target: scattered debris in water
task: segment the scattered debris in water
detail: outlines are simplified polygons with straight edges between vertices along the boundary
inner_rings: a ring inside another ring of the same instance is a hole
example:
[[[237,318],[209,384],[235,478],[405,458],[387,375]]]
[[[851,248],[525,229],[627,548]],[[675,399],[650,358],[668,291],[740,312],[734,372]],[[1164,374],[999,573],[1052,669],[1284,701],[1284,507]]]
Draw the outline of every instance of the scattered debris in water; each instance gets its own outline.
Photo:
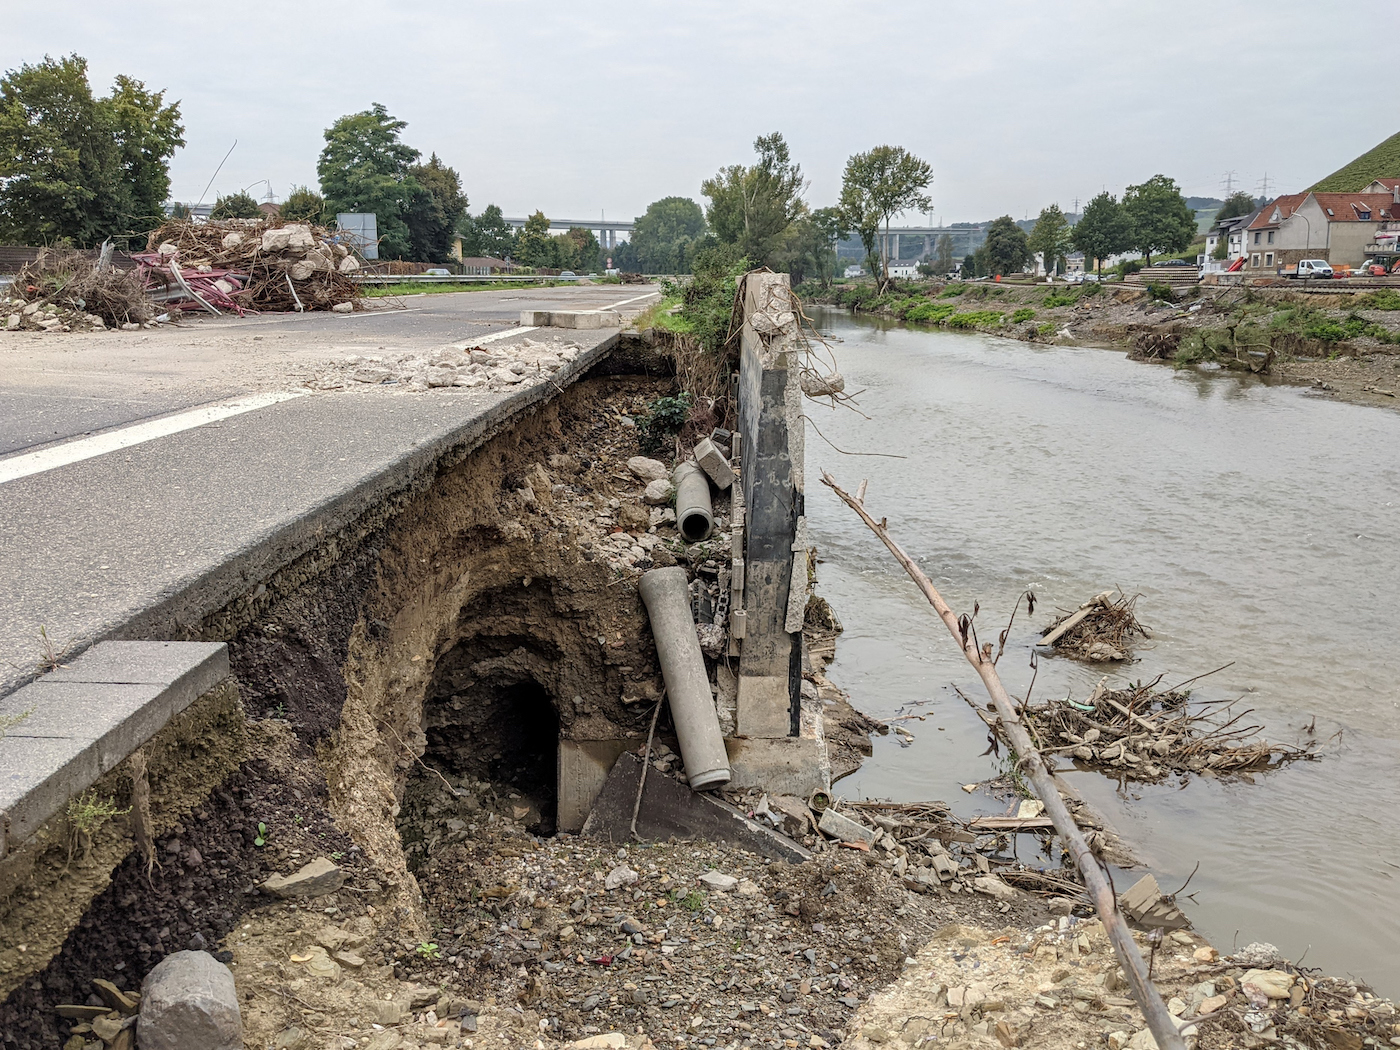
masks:
[[[1115,602],[1110,591],[1095,596],[1076,610],[1054,621],[1037,644],[1051,647],[1053,653],[1088,662],[1118,662],[1131,658],[1135,638],[1150,638],[1148,631],[1137,619],[1134,612],[1137,595],[1130,597],[1122,594]]]

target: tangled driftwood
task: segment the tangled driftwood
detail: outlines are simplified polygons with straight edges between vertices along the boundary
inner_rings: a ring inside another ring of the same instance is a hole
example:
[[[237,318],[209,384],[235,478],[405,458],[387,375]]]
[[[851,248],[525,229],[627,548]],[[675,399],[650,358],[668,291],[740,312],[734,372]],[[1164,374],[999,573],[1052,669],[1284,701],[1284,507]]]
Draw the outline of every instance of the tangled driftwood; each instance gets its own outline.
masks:
[[[109,253],[105,251],[96,262],[83,253],[52,249],[41,251],[36,261],[23,265],[11,289],[24,302],[52,305],[69,324],[89,322],[99,327],[148,322],[154,315],[153,305],[144,290],[140,276],[134,271],[117,269],[107,259]],[[36,311],[23,317],[27,327],[41,327],[40,322],[45,315]]]
[[[1114,662],[1129,659],[1136,639],[1150,637],[1148,631],[1136,618],[1134,611],[1137,597],[1120,596],[1115,602],[1111,592],[1104,592],[1091,599],[1074,612],[1061,617],[1052,623],[1038,644],[1051,647],[1054,653],[1089,662]]]

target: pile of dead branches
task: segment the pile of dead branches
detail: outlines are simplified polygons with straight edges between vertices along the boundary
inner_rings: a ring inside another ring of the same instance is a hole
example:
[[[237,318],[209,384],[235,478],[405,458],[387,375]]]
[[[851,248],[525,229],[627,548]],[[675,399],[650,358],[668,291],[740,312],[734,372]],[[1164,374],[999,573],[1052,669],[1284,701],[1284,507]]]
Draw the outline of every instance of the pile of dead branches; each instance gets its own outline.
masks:
[[[1067,698],[1024,708],[1020,716],[1046,756],[1062,754],[1085,766],[1111,772],[1130,780],[1157,781],[1177,772],[1249,779],[1252,773],[1266,771],[1297,759],[1315,757],[1314,745],[1300,746],[1273,744],[1257,738],[1263,727],[1246,721],[1252,710],[1233,711],[1238,701],[1192,701],[1190,691],[1179,687],[1159,691],[1160,678],[1121,689],[1110,689],[1101,681],[1086,703]]]
[[[1148,631],[1137,619],[1134,612],[1137,596],[1121,596],[1115,602],[1111,592],[1104,592],[1091,599],[1075,611],[1059,618],[1050,625],[1038,644],[1051,647],[1055,654],[1089,662],[1114,662],[1130,658],[1136,638],[1150,638]]]
[[[184,310],[276,312],[354,308],[361,293],[351,274],[362,265],[345,238],[321,226],[272,219],[195,222],[173,219],[150,234],[146,252],[135,255],[149,293]]]
[[[78,252],[50,249],[41,252],[36,260],[22,267],[10,290],[27,304],[37,304],[39,309],[21,313],[21,327],[97,327],[144,323],[152,319],[154,311],[137,272],[118,270],[108,260],[110,252],[104,252],[95,263],[89,256]]]

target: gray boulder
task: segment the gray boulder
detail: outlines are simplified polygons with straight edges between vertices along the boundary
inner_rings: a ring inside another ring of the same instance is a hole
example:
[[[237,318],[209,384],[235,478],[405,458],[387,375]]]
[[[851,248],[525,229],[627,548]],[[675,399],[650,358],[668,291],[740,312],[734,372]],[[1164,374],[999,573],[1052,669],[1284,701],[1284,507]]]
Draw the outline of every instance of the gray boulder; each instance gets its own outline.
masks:
[[[180,951],[167,956],[148,975],[143,983],[137,1034],[140,1047],[145,1050],[243,1050],[241,1019],[234,980],[228,968],[204,951]]]

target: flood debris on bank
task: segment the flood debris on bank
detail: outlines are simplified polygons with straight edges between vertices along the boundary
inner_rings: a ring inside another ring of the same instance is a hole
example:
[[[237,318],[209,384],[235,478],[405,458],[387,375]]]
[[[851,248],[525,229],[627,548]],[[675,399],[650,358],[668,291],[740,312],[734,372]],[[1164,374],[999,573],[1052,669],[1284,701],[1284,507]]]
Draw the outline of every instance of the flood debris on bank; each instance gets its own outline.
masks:
[[[11,294],[0,299],[0,315],[4,315],[4,329],[11,331],[65,332],[72,331],[102,331],[112,328],[134,329],[153,325],[157,311],[145,291],[140,276],[133,271],[123,271],[111,265],[106,252],[95,261],[83,253],[46,248],[33,263],[25,264],[8,290]]]
[[[1111,591],[1096,595],[1077,609],[1056,619],[1046,630],[1037,645],[1050,648],[1052,653],[1087,662],[1119,662],[1130,659],[1137,639],[1150,639],[1150,633],[1135,617],[1135,607],[1138,596],[1121,595],[1115,600]]]
[[[554,373],[577,357],[582,348],[578,343],[560,338],[538,339],[528,337],[518,340],[493,342],[483,346],[471,341],[443,346],[427,352],[406,353],[389,351],[369,355],[353,354],[329,362],[303,383],[312,390],[327,391],[384,386],[413,393],[446,388],[475,389],[495,392],[516,386],[527,387],[550,381]]]

